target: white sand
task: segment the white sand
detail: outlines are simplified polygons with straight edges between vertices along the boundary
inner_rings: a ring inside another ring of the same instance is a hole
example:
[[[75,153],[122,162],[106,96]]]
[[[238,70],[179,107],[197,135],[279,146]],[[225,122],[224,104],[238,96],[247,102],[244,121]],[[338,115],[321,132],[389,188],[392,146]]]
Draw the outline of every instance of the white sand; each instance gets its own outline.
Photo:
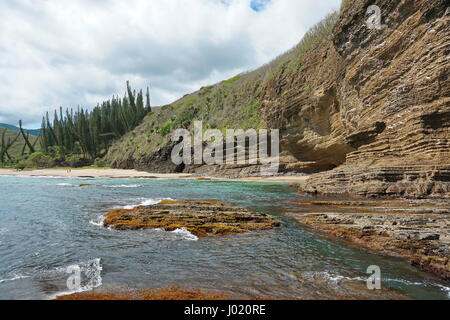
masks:
[[[0,169],[0,176],[47,176],[70,177],[83,177],[106,178],[142,178],[175,179],[191,179],[220,180],[239,181],[272,182],[301,183],[305,181],[309,176],[290,176],[268,177],[249,177],[234,179],[211,177],[204,177],[194,176],[190,174],[178,173],[163,174],[157,173],[151,173],[143,171],[139,171],[130,169],[104,169],[94,168],[72,169],[70,170],[64,169],[53,168],[51,169],[28,170],[20,171],[12,169]]]

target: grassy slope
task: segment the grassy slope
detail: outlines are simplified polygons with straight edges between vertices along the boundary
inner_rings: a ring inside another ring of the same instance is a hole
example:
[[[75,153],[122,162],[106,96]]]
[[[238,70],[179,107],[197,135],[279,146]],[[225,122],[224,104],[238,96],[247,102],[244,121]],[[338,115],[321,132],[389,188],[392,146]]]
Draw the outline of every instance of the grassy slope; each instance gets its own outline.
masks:
[[[196,92],[185,96],[172,104],[161,107],[145,118],[142,124],[119,140],[110,148],[106,158],[114,165],[118,163],[124,163],[124,159],[137,159],[150,155],[170,139],[170,132],[177,128],[191,128],[193,120],[203,120],[205,129],[212,128],[222,129],[231,128],[261,128],[266,126],[262,119],[260,109],[265,87],[272,81],[293,73],[300,72],[302,68],[302,59],[305,54],[323,44],[327,40],[338,17],[337,12],[327,17],[311,29],[297,46],[269,63],[254,71],[239,75],[211,86],[205,87]]]
[[[22,150],[23,147],[25,143],[24,139],[22,135],[20,135],[16,142],[12,145],[8,151],[9,155],[14,158],[14,157],[18,157],[21,156]],[[15,131],[7,130],[5,136],[5,143],[10,139],[12,140],[11,141],[16,137],[19,132]],[[31,144],[33,144],[38,138],[39,137],[35,136],[30,135],[29,138]],[[40,150],[40,146],[38,141],[35,146],[36,151]],[[0,129],[0,138],[1,140],[1,135],[4,129],[2,126]],[[28,146],[24,152],[29,153],[29,151]]]

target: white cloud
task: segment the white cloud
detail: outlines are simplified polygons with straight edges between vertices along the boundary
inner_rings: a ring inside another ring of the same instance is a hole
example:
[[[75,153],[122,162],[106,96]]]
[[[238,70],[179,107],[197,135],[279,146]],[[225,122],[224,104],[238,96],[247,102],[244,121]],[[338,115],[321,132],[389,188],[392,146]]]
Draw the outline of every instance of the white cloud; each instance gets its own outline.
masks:
[[[157,105],[166,104],[202,86],[214,83],[263,64],[295,45],[310,26],[317,22],[329,12],[339,7],[340,0],[271,0],[262,11],[257,12],[251,9],[249,0],[68,0],[18,0],[0,1],[0,121],[16,124],[22,118],[27,126],[38,126],[43,113],[59,107],[93,106],[100,100],[108,98],[114,94],[123,94],[125,90],[125,80],[130,80],[134,88],[152,87],[152,104]]]

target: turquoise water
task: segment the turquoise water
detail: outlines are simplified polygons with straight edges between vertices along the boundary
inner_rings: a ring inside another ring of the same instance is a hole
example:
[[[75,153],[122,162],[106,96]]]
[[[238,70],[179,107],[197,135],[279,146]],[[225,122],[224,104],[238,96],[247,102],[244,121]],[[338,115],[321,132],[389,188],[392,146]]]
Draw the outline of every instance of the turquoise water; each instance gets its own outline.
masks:
[[[369,265],[378,265],[382,272],[382,286],[396,289],[411,297],[421,299],[448,299],[450,285],[431,275],[420,272],[403,261],[370,254],[365,251],[335,243],[308,231],[284,213],[291,205],[288,201],[305,199],[285,184],[178,180],[128,179],[79,179],[32,177],[0,177],[0,299],[49,299],[60,293],[70,291],[67,287],[67,267],[77,264],[81,268],[83,289],[87,290],[98,287],[104,290],[154,288],[178,285],[202,289],[225,291],[248,297],[306,298],[318,293],[324,298],[345,293],[341,287],[343,280],[364,284],[367,277],[366,271]],[[153,202],[166,198],[182,200],[213,199],[271,214],[283,223],[278,229],[222,237],[197,239],[186,232],[167,232],[160,230],[130,231],[114,231],[101,226],[101,216],[110,209]],[[89,187],[76,187],[80,184],[96,184]]]

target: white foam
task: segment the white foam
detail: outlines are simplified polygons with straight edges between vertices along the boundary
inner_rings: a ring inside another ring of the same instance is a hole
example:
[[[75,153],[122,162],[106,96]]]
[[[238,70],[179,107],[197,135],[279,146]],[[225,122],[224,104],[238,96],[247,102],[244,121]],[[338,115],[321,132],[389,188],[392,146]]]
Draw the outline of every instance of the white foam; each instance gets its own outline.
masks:
[[[28,278],[31,276],[19,275],[15,275],[11,278],[5,279],[0,279],[0,284],[3,283],[17,280],[22,279]]]
[[[40,178],[57,179],[67,179],[68,177],[61,176],[39,175],[10,175],[10,177],[30,178],[35,178],[42,179]],[[72,178],[74,177],[69,177]]]
[[[438,287],[442,288],[440,289],[447,293],[448,298],[450,298],[450,287],[445,286],[441,285],[438,285]]]
[[[137,188],[142,187],[142,185],[136,184],[122,184],[118,185],[101,185],[102,187],[111,188]]]
[[[338,274],[334,274],[330,272],[326,271],[320,272],[314,272],[310,271],[312,272],[305,272],[301,274],[307,277],[308,277],[312,280],[319,278],[321,278],[331,283],[335,284],[339,284],[341,281],[346,280],[354,280],[363,281],[367,280],[362,277],[349,277]]]
[[[95,185],[99,187],[112,188],[137,188],[142,187],[142,185],[136,184],[132,184],[126,185],[128,184],[112,185],[101,184],[99,185]],[[58,183],[57,186],[61,186],[78,187],[79,185],[80,184],[63,183]]]
[[[148,206],[152,205],[157,204],[164,200],[174,200],[170,198],[157,199],[149,198],[151,199],[146,199],[141,202],[141,203],[133,205],[128,205],[123,207],[123,209],[133,209],[140,206]]]
[[[177,229],[173,231],[170,232],[173,233],[177,235],[181,236],[182,240],[191,241],[197,241],[199,238],[184,228],[180,228],[182,229]]]
[[[98,217],[94,220],[90,220],[89,223],[95,226],[102,227],[104,226],[104,221],[106,217],[103,215],[102,215]]]
[[[421,286],[425,285],[423,284],[425,283],[419,282],[414,282],[402,279],[397,279],[385,278],[383,279],[382,277],[382,281],[391,282],[396,282],[408,285]]]

